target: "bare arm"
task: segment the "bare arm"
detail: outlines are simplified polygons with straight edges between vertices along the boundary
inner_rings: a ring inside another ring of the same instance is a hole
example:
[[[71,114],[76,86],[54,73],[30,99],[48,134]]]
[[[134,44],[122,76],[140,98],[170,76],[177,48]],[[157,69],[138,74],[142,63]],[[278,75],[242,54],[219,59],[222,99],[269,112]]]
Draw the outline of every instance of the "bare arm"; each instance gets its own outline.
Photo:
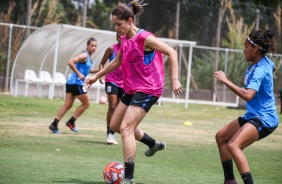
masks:
[[[108,60],[112,54],[113,52],[113,47],[112,46],[110,47],[106,50],[100,63],[99,68],[100,70],[103,69],[105,64]]]
[[[90,72],[91,73],[95,73],[99,71],[99,69],[92,69],[91,67]]]
[[[119,52],[117,57],[113,60],[105,67],[97,73],[90,77],[85,80],[85,84],[89,86],[89,87],[94,83],[100,78],[104,76],[117,68],[121,65],[121,53]]]
[[[112,46],[107,49],[106,50],[101,61],[99,66],[99,70],[102,70],[105,66],[106,63],[112,54],[113,52],[113,46]],[[104,80],[102,76],[99,80],[101,84],[103,84],[103,80]]]
[[[145,40],[145,50],[148,49],[154,49],[164,54],[169,56],[170,67],[171,71],[171,75],[172,89],[175,95],[177,95],[181,94],[182,90],[182,87],[178,79],[178,67],[177,52],[172,48],[166,44],[155,37],[153,36],[148,36]]]
[[[224,84],[232,91],[237,95],[243,99],[247,101],[249,101],[253,98],[256,93],[256,91],[252,89],[249,89],[241,88],[237,86],[229,80],[227,78],[224,72],[222,71],[216,71],[218,72],[214,72],[214,77],[215,77],[221,82]]]
[[[87,58],[87,56],[85,52],[82,53],[77,56],[73,58],[68,62],[68,66],[78,75],[79,79],[83,80],[83,78],[84,80],[86,76],[85,76],[79,72],[75,66],[76,63],[81,62],[86,62]]]

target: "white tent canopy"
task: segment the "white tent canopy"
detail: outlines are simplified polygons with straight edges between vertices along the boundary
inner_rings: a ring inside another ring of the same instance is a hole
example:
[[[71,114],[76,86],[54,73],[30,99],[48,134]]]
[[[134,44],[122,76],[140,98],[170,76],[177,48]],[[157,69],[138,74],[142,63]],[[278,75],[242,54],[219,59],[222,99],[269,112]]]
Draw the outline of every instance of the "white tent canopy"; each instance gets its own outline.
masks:
[[[116,33],[111,31],[92,29],[60,24],[51,24],[42,27],[34,32],[25,40],[18,53],[14,62],[11,75],[11,94],[15,96],[16,79],[24,79],[25,71],[26,69],[30,69],[36,72],[37,76],[39,76],[40,71],[49,71],[54,79],[56,72],[60,72],[67,76],[71,72],[67,64],[68,61],[73,57],[77,55],[86,48],[86,41],[91,37],[97,38],[98,46],[96,52],[92,55],[93,67],[97,69],[106,49],[112,44],[117,43],[116,38]],[[176,46],[188,45],[192,48],[197,42],[159,38],[174,48]],[[49,98],[53,100],[54,92],[54,82],[51,87]],[[188,58],[190,63],[192,58]],[[180,54],[178,58],[182,58]],[[189,90],[189,85],[186,86]],[[192,53],[189,54],[191,57]],[[190,49],[191,53],[192,49]]]

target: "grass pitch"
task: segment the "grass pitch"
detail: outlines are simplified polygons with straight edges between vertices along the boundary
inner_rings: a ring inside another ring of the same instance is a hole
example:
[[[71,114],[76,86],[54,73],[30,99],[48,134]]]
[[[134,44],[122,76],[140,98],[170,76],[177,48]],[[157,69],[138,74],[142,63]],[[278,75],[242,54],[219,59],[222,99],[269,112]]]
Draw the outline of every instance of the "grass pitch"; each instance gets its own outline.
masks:
[[[58,125],[62,135],[56,135],[49,131],[48,126],[53,120],[59,108],[63,105],[64,101],[59,99],[51,100],[46,99],[15,97],[0,95],[0,183],[7,184],[29,184],[33,183],[66,184],[104,184],[102,173],[104,166],[111,161],[123,161],[122,148],[120,136],[116,134],[119,145],[105,145],[106,131],[106,119],[107,105],[91,104],[90,108],[76,121],[78,133],[71,132],[65,125],[79,103],[75,103],[73,107],[63,118]],[[167,142],[167,149],[150,158],[144,157],[144,151],[148,148],[137,141],[137,151],[135,173],[135,183],[140,184],[216,184],[223,183],[223,173],[214,136],[220,128],[245,112],[244,110],[231,109],[220,107],[197,105],[190,105],[186,110],[183,104],[164,103],[161,107],[157,106],[153,107],[140,125],[143,130],[156,139]],[[280,125],[272,135],[255,143],[244,151],[249,161],[255,184],[281,184],[282,180],[282,129]],[[234,165],[235,176],[241,184],[241,177]],[[184,125],[184,121],[190,121],[193,125]]]

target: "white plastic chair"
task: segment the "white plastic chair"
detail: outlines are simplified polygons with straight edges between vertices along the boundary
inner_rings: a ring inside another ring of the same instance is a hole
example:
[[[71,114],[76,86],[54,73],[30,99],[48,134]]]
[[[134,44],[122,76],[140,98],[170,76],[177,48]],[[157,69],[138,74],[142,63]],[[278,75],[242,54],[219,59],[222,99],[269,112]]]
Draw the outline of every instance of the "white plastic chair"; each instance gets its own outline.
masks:
[[[40,71],[39,77],[43,84],[52,84],[53,81],[50,73],[46,71]]]
[[[103,89],[105,89],[105,80],[103,84],[100,83],[98,79],[96,82],[91,85],[90,90],[91,88],[96,89],[96,103],[99,103],[100,94],[100,90]]]
[[[26,69],[25,72],[24,79],[17,79],[16,81],[16,85],[15,96],[17,96],[18,92],[18,83],[21,82],[25,83],[25,94],[24,96],[26,97],[28,92],[28,88],[29,84],[37,84],[37,95],[39,94],[39,87],[38,85],[41,84],[42,84],[42,80],[38,78],[35,72],[35,71],[28,69]]]
[[[39,79],[42,81],[42,85],[49,85],[49,91],[48,96],[50,100],[50,98],[51,92],[53,80],[50,73],[47,71],[40,71],[39,75]],[[42,89],[42,87],[40,87],[40,92],[39,96],[41,97]]]
[[[66,83],[66,79],[64,74],[59,72],[55,72],[54,81],[55,85],[61,86],[59,85],[65,85]]]
[[[65,95],[66,95],[65,91],[66,79],[64,74],[59,72],[55,72],[54,80],[54,84],[57,86],[63,86],[63,96],[65,100]]]

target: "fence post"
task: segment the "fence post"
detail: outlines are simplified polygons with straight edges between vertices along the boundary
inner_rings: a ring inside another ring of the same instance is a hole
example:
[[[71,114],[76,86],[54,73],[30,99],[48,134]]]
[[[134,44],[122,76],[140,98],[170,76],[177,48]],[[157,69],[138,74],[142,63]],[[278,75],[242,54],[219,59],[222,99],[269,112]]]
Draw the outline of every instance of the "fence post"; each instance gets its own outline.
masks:
[[[6,68],[6,77],[5,88],[6,94],[8,94],[9,82],[9,78],[10,66],[11,50],[12,40],[13,24],[10,24],[9,40],[8,51],[7,59]]]

